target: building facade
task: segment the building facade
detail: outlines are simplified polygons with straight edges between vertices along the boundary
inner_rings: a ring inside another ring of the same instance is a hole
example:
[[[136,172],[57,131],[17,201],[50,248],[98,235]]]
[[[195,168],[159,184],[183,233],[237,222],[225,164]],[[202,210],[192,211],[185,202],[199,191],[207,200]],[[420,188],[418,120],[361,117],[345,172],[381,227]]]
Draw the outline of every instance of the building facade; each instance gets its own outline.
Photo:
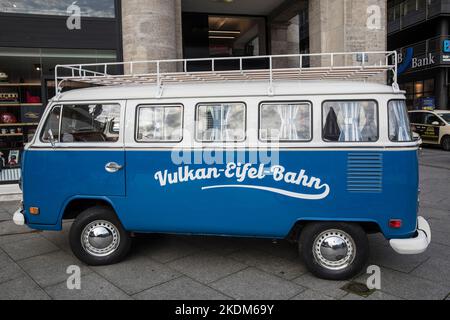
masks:
[[[55,94],[54,72],[56,64],[96,63],[122,61],[138,61],[160,59],[250,56],[272,54],[316,53],[325,52],[384,51],[387,45],[386,32],[387,15],[386,0],[199,0],[77,0],[46,1],[42,0],[9,0],[0,2],[0,87],[0,168],[0,183],[9,183],[18,179],[20,172],[20,159],[24,144],[31,139],[46,103]],[[267,68],[266,59],[255,59],[252,68]],[[279,62],[275,67],[295,66],[298,61]],[[204,66],[200,63],[191,65],[193,69],[201,70]],[[312,64],[323,64],[328,62],[319,60],[308,62]],[[225,64],[222,68],[234,68]]]
[[[450,65],[450,39],[449,34],[450,0],[388,0],[388,50],[398,50],[400,55],[399,82],[401,88],[407,92],[407,103],[409,109],[431,108],[444,109],[450,109],[449,102],[450,91],[448,69]]]

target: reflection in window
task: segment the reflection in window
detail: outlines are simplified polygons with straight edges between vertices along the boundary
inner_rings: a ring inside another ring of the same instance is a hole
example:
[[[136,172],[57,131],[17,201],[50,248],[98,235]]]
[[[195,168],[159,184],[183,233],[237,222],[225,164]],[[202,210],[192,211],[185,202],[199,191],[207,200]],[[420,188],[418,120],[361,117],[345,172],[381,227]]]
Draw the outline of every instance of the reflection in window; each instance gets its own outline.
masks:
[[[60,0],[56,1],[40,0],[7,0],[0,2],[0,12],[7,13],[35,14],[50,15],[69,16],[68,9],[74,2],[81,10],[81,15],[87,17],[100,17],[115,18],[115,0],[76,0],[78,1],[70,0]]]
[[[178,142],[182,140],[182,106],[140,106],[138,113],[138,124],[137,141],[142,142]]]
[[[95,104],[91,105],[67,105],[63,107],[61,126],[61,142],[65,143],[80,142],[117,142],[119,139],[120,117],[120,105],[112,104]]]
[[[245,105],[242,103],[219,103],[217,104],[202,104],[197,106],[197,127],[196,134],[197,141],[206,142],[236,142],[245,140]]]
[[[390,101],[388,106],[389,116],[389,137],[391,141],[396,142],[403,142],[412,141],[412,135],[407,111],[405,101]]]
[[[377,103],[370,101],[330,101],[323,104],[323,140],[331,142],[374,142],[378,140],[378,130],[377,107]]]
[[[260,115],[261,122],[260,129],[260,139],[266,141],[309,141],[311,138],[311,106],[307,103],[291,103],[287,104],[261,104]]]

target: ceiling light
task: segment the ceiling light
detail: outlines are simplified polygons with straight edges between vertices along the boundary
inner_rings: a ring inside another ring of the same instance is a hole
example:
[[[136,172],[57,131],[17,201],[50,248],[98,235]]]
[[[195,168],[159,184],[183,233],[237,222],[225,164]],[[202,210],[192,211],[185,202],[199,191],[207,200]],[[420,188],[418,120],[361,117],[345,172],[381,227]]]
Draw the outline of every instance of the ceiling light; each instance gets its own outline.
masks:
[[[42,68],[40,64],[34,64],[34,67],[35,71],[41,71]]]
[[[210,30],[209,33],[213,33],[228,34],[238,34],[242,33],[238,30]]]
[[[233,36],[209,36],[210,39],[235,39],[235,37]]]

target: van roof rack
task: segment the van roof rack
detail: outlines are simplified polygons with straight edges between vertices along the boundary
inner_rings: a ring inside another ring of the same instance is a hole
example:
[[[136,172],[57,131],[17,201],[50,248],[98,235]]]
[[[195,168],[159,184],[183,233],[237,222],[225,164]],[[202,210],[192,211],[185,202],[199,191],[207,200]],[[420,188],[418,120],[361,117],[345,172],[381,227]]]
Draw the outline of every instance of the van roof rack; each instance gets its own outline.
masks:
[[[357,80],[364,81],[376,75],[392,73],[393,88],[398,92],[397,75],[398,53],[394,51],[374,51],[370,52],[357,52],[275,55],[216,58],[182,59],[86,64],[60,65],[55,66],[55,80],[56,94],[59,95],[62,91],[66,82],[75,82],[93,85],[109,86],[137,84],[150,84],[158,86],[158,96],[162,97],[163,87],[165,83],[235,81],[258,80],[268,82],[268,94],[273,95],[273,82],[279,80]]]

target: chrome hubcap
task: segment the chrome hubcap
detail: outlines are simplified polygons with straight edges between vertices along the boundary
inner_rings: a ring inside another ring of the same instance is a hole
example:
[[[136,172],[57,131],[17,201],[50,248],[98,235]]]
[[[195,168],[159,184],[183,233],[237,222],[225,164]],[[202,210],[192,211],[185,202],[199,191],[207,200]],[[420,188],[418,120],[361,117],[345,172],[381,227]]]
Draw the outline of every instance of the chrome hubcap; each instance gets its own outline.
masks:
[[[94,256],[101,257],[107,256],[111,254],[116,251],[119,245],[120,241],[120,236],[119,232],[115,226],[109,222],[105,221],[94,221],[87,225],[84,229],[82,233],[81,240],[83,248],[90,254]]]
[[[315,239],[313,249],[314,257],[318,264],[327,269],[332,270],[342,270],[349,266],[354,260],[356,252],[356,247],[352,238],[344,231],[332,229],[323,232]]]

